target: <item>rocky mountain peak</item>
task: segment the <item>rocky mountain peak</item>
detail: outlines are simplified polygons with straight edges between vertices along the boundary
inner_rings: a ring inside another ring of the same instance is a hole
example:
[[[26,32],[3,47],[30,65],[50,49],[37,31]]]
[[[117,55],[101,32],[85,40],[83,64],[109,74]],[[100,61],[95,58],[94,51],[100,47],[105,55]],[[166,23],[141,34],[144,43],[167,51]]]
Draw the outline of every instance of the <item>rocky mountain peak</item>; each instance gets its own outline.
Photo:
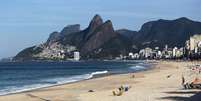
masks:
[[[93,52],[93,50],[97,49],[104,45],[106,43],[111,40],[115,37],[117,36],[117,32],[116,34],[113,28],[112,22],[109,20],[106,21],[106,22],[99,26],[94,30],[92,35],[88,39],[84,45],[81,50],[82,53],[86,54],[92,52]]]
[[[108,20],[103,24],[113,27],[113,25],[111,21],[112,20]]]
[[[103,24],[103,20],[102,19],[99,15],[95,15],[91,21],[89,27],[90,32],[91,31],[94,31],[97,27]]]
[[[112,32],[113,34],[114,30],[113,25],[111,21],[109,20],[108,19],[105,23],[100,26],[101,29],[106,32]]]

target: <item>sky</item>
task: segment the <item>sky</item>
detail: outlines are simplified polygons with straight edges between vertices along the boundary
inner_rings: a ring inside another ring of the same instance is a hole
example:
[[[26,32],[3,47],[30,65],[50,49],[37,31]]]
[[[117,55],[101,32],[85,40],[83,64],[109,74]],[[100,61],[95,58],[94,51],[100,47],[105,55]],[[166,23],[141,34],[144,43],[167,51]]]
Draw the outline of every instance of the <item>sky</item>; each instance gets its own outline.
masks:
[[[82,29],[86,28],[91,20],[95,14],[101,15],[104,20],[112,20],[115,29],[126,28],[132,30],[139,30],[143,23],[153,20],[162,19],[167,19],[172,20],[181,17],[187,17],[192,20],[201,21],[201,0],[1,0],[0,3],[0,58],[8,57],[12,57],[25,48],[35,45],[40,44],[46,41],[50,33],[54,31],[61,31],[63,27],[72,24],[81,24]]]

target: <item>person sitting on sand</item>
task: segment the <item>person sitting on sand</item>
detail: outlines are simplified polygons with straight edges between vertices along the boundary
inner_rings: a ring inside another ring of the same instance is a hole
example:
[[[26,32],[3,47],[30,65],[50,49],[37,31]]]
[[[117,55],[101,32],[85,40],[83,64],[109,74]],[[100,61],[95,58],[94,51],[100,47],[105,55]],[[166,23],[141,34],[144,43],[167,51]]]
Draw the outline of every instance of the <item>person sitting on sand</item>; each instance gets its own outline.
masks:
[[[193,81],[189,84],[191,88],[196,89],[201,89],[201,80],[196,77]]]
[[[114,96],[120,96],[124,93],[123,92],[122,90],[117,92],[113,91],[112,91]]]
[[[128,91],[131,87],[132,86],[126,85],[122,85],[119,89],[119,90],[123,90],[124,92]]]
[[[131,78],[135,78],[135,74],[132,74]]]
[[[122,92],[126,92],[132,87],[127,85],[123,85],[117,89],[119,90],[118,93],[114,91],[113,90],[113,95],[116,96],[120,96],[124,93]]]
[[[185,83],[185,79],[183,75],[182,76],[182,85],[186,84]]]
[[[185,79],[182,75],[182,85],[183,85],[185,89],[201,89],[201,80],[196,77],[191,83],[185,83]]]

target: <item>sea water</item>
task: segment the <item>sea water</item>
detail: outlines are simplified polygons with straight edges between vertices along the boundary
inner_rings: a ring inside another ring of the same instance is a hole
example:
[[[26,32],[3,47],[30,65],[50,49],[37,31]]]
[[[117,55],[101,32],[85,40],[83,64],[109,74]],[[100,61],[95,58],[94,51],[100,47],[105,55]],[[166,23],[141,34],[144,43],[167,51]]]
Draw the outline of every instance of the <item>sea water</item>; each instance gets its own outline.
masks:
[[[95,76],[102,74],[116,74],[134,72],[149,69],[150,65],[141,61],[82,61],[78,62],[14,62],[0,63],[0,95],[4,95],[9,94],[21,92],[46,87],[57,85],[79,81],[93,78]]]

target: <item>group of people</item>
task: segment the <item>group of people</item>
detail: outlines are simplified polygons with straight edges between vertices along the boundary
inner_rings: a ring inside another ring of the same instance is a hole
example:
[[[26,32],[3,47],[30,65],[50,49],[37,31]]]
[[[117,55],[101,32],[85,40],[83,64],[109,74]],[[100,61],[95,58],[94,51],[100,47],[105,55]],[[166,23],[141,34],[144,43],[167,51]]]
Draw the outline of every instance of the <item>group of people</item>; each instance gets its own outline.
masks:
[[[185,79],[186,78],[182,77],[182,84],[185,89],[201,89],[201,80],[200,79],[196,77],[193,81],[189,83],[190,82],[185,83]]]
[[[201,89],[201,80],[199,76],[200,76],[201,70],[201,66],[200,65],[196,65],[191,67],[190,68],[191,75],[195,75],[191,80],[190,78],[191,81],[186,82],[186,80],[182,74],[182,84],[185,89]]]

